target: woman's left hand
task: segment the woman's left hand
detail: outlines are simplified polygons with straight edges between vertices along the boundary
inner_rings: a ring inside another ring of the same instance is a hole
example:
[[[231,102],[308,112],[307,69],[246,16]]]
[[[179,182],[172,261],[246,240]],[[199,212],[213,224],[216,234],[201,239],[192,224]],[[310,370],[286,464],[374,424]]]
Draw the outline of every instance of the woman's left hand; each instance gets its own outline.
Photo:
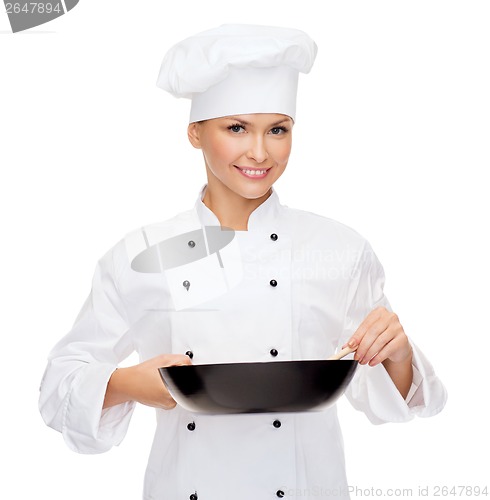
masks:
[[[379,307],[370,312],[344,347],[348,345],[352,347],[358,346],[354,357],[360,364],[373,366],[386,361],[396,364],[404,362],[411,358],[412,349],[407,337],[397,315],[389,311],[383,307]]]

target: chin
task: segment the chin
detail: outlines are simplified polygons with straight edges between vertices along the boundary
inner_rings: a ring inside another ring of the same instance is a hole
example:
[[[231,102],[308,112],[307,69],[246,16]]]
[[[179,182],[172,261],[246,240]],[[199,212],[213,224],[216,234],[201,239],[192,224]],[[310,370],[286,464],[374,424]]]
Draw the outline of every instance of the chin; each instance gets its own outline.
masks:
[[[246,189],[242,189],[234,190],[237,194],[246,199],[254,200],[263,197],[268,194],[272,186],[270,185],[265,187],[259,188],[258,186],[254,188]]]

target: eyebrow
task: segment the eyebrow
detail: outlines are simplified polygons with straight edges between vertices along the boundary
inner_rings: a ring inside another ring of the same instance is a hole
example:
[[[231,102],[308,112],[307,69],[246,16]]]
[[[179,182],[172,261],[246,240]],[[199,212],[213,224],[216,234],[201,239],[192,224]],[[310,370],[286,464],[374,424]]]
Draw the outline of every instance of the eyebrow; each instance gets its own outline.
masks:
[[[239,122],[242,124],[250,126],[254,124],[237,116],[230,116],[225,118],[227,118],[227,119]],[[286,117],[284,118],[279,120],[269,125],[270,127],[274,127],[282,123],[291,121],[290,120],[290,118]]]

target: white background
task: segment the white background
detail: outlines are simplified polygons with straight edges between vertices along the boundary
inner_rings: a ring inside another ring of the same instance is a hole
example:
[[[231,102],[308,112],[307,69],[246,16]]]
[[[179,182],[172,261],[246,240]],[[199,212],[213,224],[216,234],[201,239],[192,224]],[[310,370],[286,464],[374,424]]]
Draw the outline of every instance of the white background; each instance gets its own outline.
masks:
[[[275,185],[282,203],[340,220],[368,238],[386,269],[386,292],[405,329],[432,362],[449,391],[447,408],[437,417],[375,427],[343,401],[340,405],[350,485],[365,490],[363,496],[378,496],[373,489],[411,488],[415,499],[419,486],[488,485],[488,390],[489,207],[488,171],[490,167],[490,7],[487,1],[327,1],[235,2],[218,0],[173,2],[110,0],[96,2],[83,1],[64,17],[23,33],[11,34],[6,13],[0,12],[0,73],[1,355],[1,455],[6,458],[0,485],[0,498],[99,499],[139,499],[154,423],[153,410],[139,406],[123,444],[103,455],[81,456],[68,450],[61,436],[45,426],[37,410],[38,387],[50,348],[70,328],[88,292],[96,261],[129,230],[173,215],[192,206],[205,177],[201,157],[186,141],[187,101],[173,99],[154,85],[162,58],[168,47],[182,38],[229,21],[302,28],[315,39],[320,49],[312,73],[301,77],[293,155],[285,175]]]

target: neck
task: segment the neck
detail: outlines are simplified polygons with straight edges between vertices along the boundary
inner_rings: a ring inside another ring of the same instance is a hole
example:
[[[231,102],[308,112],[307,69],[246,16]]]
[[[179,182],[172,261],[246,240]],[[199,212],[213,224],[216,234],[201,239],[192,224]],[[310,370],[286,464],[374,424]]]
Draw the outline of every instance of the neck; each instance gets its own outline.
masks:
[[[216,185],[211,185],[208,183],[205,194],[202,201],[217,217],[221,226],[227,227],[239,231],[244,231],[248,230],[248,221],[251,213],[266,200],[273,193],[271,188],[261,197],[254,199],[245,198],[232,191],[222,184]]]

